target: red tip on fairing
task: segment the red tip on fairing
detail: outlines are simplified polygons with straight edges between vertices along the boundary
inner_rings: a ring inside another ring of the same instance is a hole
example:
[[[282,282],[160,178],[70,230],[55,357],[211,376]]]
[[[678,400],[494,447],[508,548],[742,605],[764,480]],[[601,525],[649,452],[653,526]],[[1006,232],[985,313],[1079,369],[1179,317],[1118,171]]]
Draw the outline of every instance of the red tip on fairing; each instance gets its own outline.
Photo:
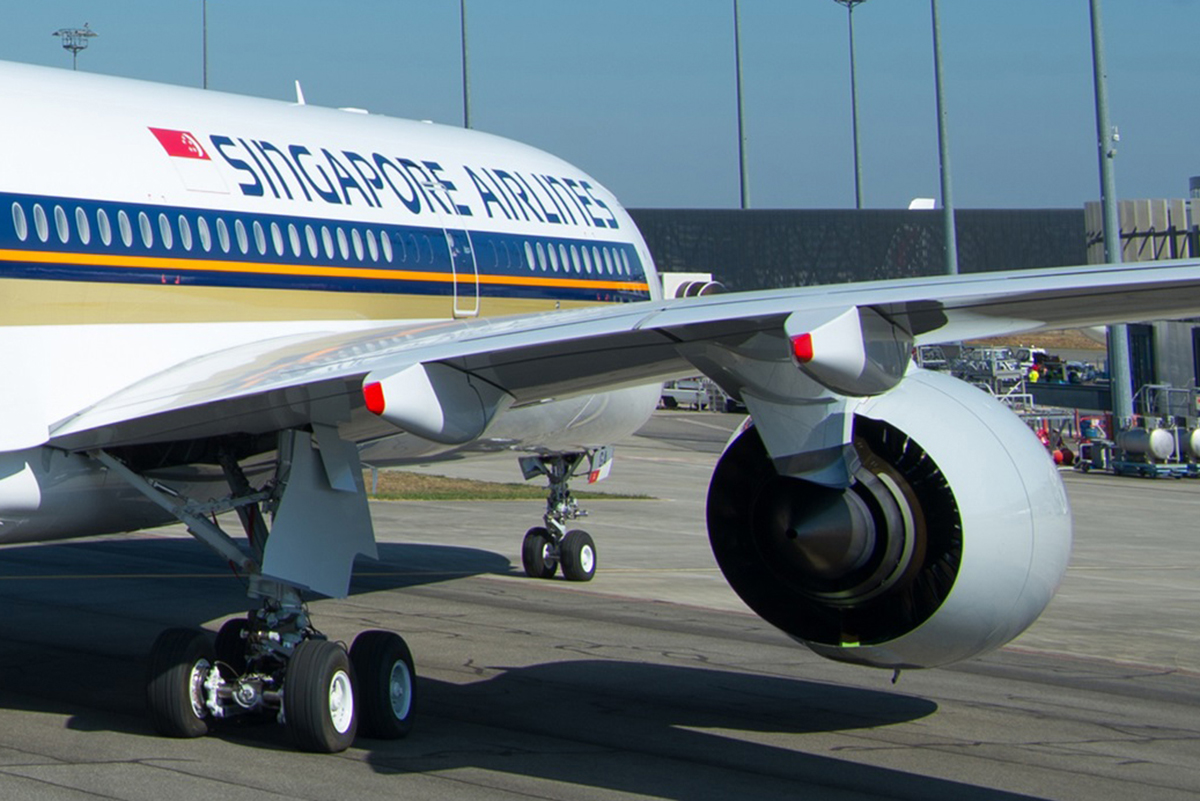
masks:
[[[803,333],[792,338],[793,355],[799,364],[805,364],[811,361],[814,357],[812,338],[811,333]]]
[[[374,382],[363,386],[363,393],[367,410],[376,415],[381,415],[385,408],[385,402],[382,385],[378,382]]]

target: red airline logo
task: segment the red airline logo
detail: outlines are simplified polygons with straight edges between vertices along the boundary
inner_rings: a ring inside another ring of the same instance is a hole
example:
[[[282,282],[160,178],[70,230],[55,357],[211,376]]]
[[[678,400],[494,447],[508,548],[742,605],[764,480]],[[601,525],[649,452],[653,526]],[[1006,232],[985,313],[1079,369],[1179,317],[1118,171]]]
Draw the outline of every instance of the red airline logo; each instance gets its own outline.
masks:
[[[210,158],[198,140],[190,132],[150,127],[151,132],[158,140],[169,156],[203,160],[210,160]]]

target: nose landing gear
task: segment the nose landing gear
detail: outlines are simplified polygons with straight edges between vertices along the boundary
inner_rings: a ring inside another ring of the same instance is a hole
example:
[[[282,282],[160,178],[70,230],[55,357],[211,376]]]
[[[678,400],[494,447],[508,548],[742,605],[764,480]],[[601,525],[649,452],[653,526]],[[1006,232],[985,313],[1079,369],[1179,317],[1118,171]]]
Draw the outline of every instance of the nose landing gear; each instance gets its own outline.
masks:
[[[534,578],[552,578],[561,566],[563,577],[570,581],[585,582],[594,578],[597,565],[597,553],[593,538],[584,530],[568,530],[569,522],[588,515],[570,493],[569,483],[572,478],[582,473],[581,466],[587,465],[588,483],[594,483],[606,477],[611,467],[613,449],[606,447],[595,450],[575,453],[522,457],[519,461],[526,481],[543,474],[548,480],[547,508],[543,517],[544,526],[531,528],[526,532],[522,545],[522,562],[527,575]]]

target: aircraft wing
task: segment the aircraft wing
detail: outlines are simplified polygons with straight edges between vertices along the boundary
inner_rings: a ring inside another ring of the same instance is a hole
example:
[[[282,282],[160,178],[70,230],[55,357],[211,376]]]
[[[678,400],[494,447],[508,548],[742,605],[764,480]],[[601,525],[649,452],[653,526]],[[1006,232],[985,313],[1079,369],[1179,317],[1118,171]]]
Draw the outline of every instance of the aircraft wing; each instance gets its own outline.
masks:
[[[50,444],[72,450],[193,439],[225,433],[262,433],[319,422],[343,423],[364,406],[363,385],[377,384],[389,404],[399,395],[420,399],[427,418],[430,406],[437,407],[432,423],[413,408],[382,414],[389,422],[447,442],[462,442],[481,432],[496,409],[659,380],[704,369],[737,394],[740,388],[739,361],[788,362],[791,350],[780,340],[829,325],[836,342],[844,339],[832,322],[854,310],[870,310],[904,363],[883,366],[902,375],[912,345],[1045,329],[1187,316],[1200,313],[1200,261],[1179,260],[1117,267],[1104,266],[940,277],[729,294],[508,317],[379,328],[348,334],[316,333],[258,342],[186,362],[117,393],[50,428]],[[815,369],[809,376],[842,394],[871,395],[888,388],[852,377],[848,385]],[[870,351],[872,335],[865,324],[851,339]],[[365,426],[356,440],[379,434]]]

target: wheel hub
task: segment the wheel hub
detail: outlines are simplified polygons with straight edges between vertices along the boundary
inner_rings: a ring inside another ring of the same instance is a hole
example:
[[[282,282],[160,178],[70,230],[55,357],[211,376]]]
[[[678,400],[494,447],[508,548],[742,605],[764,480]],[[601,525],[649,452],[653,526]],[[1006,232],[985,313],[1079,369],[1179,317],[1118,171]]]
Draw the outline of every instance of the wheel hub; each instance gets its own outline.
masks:
[[[330,718],[333,726],[338,733],[344,734],[349,730],[353,720],[354,707],[352,683],[348,674],[344,671],[338,670],[333,676],[330,682],[329,693],[329,708]]]
[[[190,692],[189,694],[193,713],[199,718],[205,717],[208,711],[207,707],[205,686],[212,666],[207,659],[200,659],[193,665],[189,679]]]
[[[407,666],[402,660],[398,660],[393,666],[389,684],[389,694],[392,711],[396,718],[402,720],[408,716],[411,705],[411,686],[412,678]]]

